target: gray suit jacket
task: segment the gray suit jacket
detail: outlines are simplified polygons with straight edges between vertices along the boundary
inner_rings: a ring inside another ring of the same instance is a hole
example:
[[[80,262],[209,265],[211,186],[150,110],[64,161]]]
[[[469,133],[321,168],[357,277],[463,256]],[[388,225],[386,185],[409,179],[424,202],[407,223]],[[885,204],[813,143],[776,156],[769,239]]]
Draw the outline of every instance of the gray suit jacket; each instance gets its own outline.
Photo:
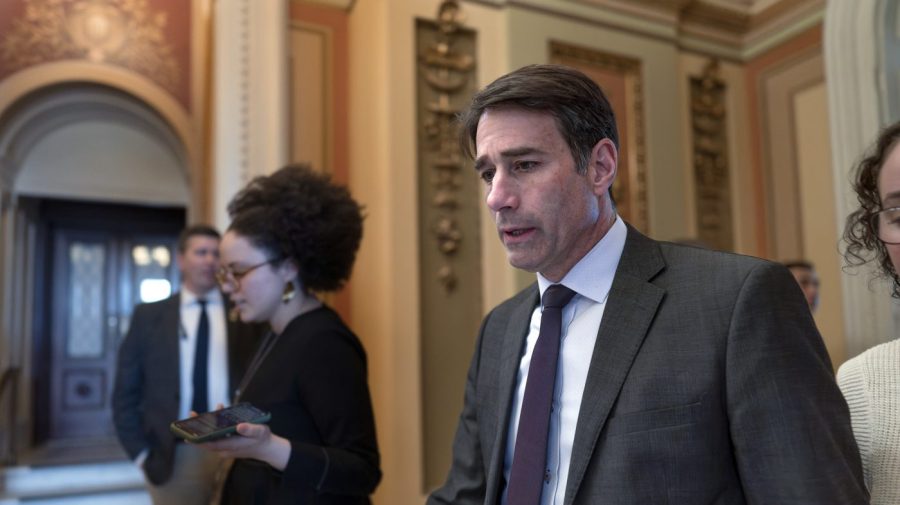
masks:
[[[629,228],[625,248],[614,279],[592,357],[578,419],[565,498],[566,505],[738,504],[868,504],[857,447],[852,435],[847,407],[834,381],[831,363],[797,284],[785,268],[765,260],[654,241]],[[484,320],[467,379],[464,405],[455,439],[452,465],[446,484],[431,495],[428,504],[497,504],[504,485],[503,464],[511,401],[530,317],[539,300],[535,284],[494,309]]]
[[[143,449],[150,449],[143,467],[149,481],[158,485],[168,480],[171,474],[176,439],[169,430],[169,424],[177,419],[181,392],[180,387],[179,343],[180,297],[176,294],[164,300],[135,306],[128,332],[122,342],[119,351],[113,399],[113,418],[119,440],[131,459],[136,458]],[[229,391],[233,391],[243,374],[247,363],[252,357],[263,330],[262,326],[228,322]]]

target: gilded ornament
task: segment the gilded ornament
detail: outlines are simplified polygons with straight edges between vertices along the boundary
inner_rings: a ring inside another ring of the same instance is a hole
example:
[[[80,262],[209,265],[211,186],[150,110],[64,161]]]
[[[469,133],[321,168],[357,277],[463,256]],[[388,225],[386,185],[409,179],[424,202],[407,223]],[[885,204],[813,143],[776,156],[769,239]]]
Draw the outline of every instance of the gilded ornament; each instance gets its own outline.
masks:
[[[43,63],[71,59],[82,59],[97,63],[120,66],[141,74],[172,93],[176,93],[181,78],[179,67],[175,59],[172,46],[165,38],[167,19],[164,13],[151,11],[146,0],[23,0],[25,6],[24,13],[13,20],[8,33],[0,35],[0,62],[12,72]]]

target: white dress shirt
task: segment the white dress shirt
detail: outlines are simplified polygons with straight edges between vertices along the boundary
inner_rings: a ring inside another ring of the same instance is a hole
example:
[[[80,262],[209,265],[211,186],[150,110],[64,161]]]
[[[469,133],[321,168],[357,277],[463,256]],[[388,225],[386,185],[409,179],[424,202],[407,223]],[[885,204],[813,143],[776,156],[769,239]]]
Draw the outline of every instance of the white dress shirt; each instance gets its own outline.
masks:
[[[627,228],[619,217],[606,234],[559,282],[577,293],[563,310],[560,349],[549,429],[547,449],[547,475],[541,500],[541,505],[563,505],[576,427],[586,380],[606,302],[625,243]],[[508,432],[503,475],[508,483],[514,454],[519,419],[531,357],[539,333],[542,309],[540,305],[532,312],[525,352],[520,361]],[[552,283],[541,275],[536,274],[541,296]],[[501,504],[507,504],[507,490],[503,489]]]
[[[231,401],[229,391],[227,329],[226,325],[224,301],[220,292],[214,289],[205,295],[207,315],[210,327],[210,342],[207,375],[207,399],[210,410],[214,410],[219,403],[228,406]],[[180,314],[178,334],[179,340],[179,348],[180,398],[178,419],[183,419],[189,416],[193,396],[193,370],[200,311],[197,295],[190,291],[186,286],[182,285],[180,291]],[[143,449],[133,461],[140,469],[148,455],[149,449]]]
[[[210,334],[208,367],[207,404],[210,410],[214,410],[218,404],[229,405],[231,400],[229,395],[227,330],[226,325],[224,301],[220,292],[214,289],[205,295]],[[180,293],[180,323],[179,332],[180,354],[180,391],[179,419],[185,418],[189,415],[193,394],[193,372],[200,308],[197,295],[182,285]]]

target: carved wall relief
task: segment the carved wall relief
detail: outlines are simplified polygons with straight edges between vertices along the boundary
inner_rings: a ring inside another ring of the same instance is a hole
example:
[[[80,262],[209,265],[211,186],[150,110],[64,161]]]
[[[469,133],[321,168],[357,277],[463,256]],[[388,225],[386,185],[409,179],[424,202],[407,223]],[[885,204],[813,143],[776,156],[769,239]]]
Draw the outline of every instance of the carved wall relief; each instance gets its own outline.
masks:
[[[719,76],[719,69],[717,60],[710,60],[700,77],[691,77],[691,119],[693,139],[693,160],[698,238],[711,247],[722,250],[733,250],[733,232],[729,174],[725,95],[727,86]]]
[[[151,0],[17,0],[5,6],[5,13],[11,17],[0,21],[0,78],[25,68],[43,63],[69,59],[79,59],[126,68],[151,80],[189,106],[189,99],[185,76],[188,72],[188,45],[190,8],[174,12],[171,5]]]
[[[463,158],[457,141],[458,123],[455,117],[468,103],[475,90],[475,33],[463,27],[459,20],[459,1],[445,0],[440,3],[436,20],[417,20],[416,29],[417,78],[418,202],[422,364],[424,477],[423,490],[432,489],[443,481],[451,458],[450,448],[462,397],[461,390],[482,312],[481,291],[481,255],[480,232],[481,189],[470,160]]]

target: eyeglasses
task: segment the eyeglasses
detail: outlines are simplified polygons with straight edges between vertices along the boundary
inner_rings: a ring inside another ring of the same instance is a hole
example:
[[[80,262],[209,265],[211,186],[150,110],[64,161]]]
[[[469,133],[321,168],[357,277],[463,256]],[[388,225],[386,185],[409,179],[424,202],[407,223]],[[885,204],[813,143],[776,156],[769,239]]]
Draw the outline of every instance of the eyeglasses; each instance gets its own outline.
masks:
[[[876,232],[879,239],[886,244],[900,244],[900,207],[894,207],[879,211],[872,216],[872,229]]]
[[[216,279],[219,284],[224,287],[226,286],[234,290],[240,289],[240,282],[243,278],[254,270],[266,265],[272,264],[282,260],[282,258],[273,258],[258,264],[249,267],[241,271],[237,271],[227,266],[223,266],[218,269],[215,274]]]

